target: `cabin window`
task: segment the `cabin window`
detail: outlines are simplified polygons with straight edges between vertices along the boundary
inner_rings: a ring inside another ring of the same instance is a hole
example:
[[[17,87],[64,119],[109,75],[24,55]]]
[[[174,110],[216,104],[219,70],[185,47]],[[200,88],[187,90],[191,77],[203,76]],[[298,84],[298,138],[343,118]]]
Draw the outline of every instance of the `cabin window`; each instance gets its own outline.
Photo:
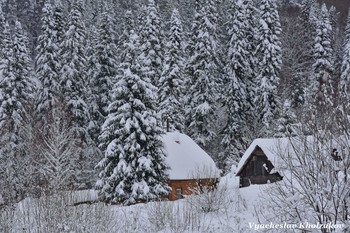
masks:
[[[183,197],[182,194],[182,188],[176,188],[175,191],[176,195],[176,199],[181,199]]]

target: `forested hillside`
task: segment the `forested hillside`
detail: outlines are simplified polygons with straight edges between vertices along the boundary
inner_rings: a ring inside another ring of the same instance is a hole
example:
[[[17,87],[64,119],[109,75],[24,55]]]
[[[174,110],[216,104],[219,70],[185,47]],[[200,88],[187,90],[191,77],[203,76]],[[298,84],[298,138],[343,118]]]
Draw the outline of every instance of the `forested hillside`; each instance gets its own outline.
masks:
[[[116,201],[131,204],[138,201],[152,200],[168,193],[166,156],[159,137],[167,131],[178,131],[186,133],[211,155],[223,173],[227,173],[240,157],[252,140],[259,137],[277,137],[314,134],[315,130],[331,135],[348,133],[350,69],[350,18],[347,24],[344,16],[348,6],[342,1],[327,2],[327,6],[314,0],[293,1],[259,0],[252,1],[238,0],[117,1],[72,0],[67,1],[3,0],[0,15],[0,184],[0,204],[19,201],[28,195],[37,195],[59,189],[79,189],[95,187],[100,191],[100,197],[107,202]]]

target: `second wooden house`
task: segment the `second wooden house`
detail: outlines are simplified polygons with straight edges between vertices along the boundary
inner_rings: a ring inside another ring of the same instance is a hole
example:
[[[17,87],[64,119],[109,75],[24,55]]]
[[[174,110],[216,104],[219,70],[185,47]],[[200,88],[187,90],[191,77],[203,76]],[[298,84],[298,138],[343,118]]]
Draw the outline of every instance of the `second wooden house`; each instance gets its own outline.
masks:
[[[284,147],[288,139],[274,139],[255,139],[246,151],[242,157],[238,165],[236,175],[240,177],[240,187],[246,187],[252,184],[261,184],[272,183],[281,180],[283,177],[277,172],[270,172],[274,169],[274,164],[277,163],[278,158],[277,156],[278,152],[277,151],[278,147]]]
[[[164,144],[166,153],[167,154],[166,161],[170,168],[169,173],[169,179],[168,183],[172,190],[166,199],[170,200],[174,200],[182,198],[187,195],[192,195],[194,190],[199,190],[204,187],[211,189],[211,188],[215,188],[217,182],[220,176],[220,173],[211,157],[188,136],[184,134],[176,132],[164,134],[162,140]]]

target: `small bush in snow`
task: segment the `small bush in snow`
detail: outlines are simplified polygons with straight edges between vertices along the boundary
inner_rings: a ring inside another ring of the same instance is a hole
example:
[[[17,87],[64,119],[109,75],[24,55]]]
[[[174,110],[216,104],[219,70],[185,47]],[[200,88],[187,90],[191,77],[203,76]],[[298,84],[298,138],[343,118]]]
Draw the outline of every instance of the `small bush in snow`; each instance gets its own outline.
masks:
[[[213,188],[205,186],[203,187],[196,187],[192,189],[192,193],[197,194],[189,197],[185,199],[192,207],[197,209],[205,213],[213,212],[217,212],[217,211],[226,209],[230,202],[228,199],[228,189],[226,185],[222,185],[218,187],[213,189]]]
[[[114,232],[115,225],[120,223],[112,211],[106,205],[101,203],[92,205],[85,205],[73,206],[73,200],[76,198],[73,193],[68,193],[66,192],[53,195],[54,196],[45,196],[39,199],[34,199],[28,198],[17,205],[15,216],[12,227],[7,231],[2,231],[0,232],[19,233],[30,232],[39,233],[43,232],[58,233],[71,233],[82,232],[86,233],[107,232]]]
[[[188,203],[180,201],[181,202],[156,202],[148,204],[147,208],[147,212],[148,220],[154,232],[162,231],[163,232],[207,232],[208,226],[207,221],[205,221],[205,215],[199,212],[190,205]]]
[[[9,206],[4,206],[0,207],[0,232],[10,232],[11,229],[13,224],[14,216],[14,208],[13,208]]]

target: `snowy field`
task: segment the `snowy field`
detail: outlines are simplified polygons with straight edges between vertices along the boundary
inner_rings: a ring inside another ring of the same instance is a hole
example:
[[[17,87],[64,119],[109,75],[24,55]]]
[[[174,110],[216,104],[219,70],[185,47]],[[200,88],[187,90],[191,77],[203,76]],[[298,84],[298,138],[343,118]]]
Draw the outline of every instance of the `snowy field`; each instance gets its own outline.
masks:
[[[206,193],[200,196],[193,196],[180,200],[172,202],[157,202],[145,204],[139,204],[131,206],[123,206],[107,205],[100,203],[74,205],[74,203],[80,203],[88,201],[94,201],[97,197],[96,192],[92,191],[83,191],[72,193],[62,193],[61,195],[38,199],[26,199],[17,205],[16,210],[8,210],[2,217],[0,225],[2,232],[65,232],[69,233],[88,232],[118,232],[129,233],[138,232],[153,233],[157,232],[161,233],[180,232],[244,232],[244,228],[249,232],[249,226],[247,221],[255,221],[254,215],[247,211],[248,202],[241,198],[239,198],[236,179],[227,177],[220,184],[218,190],[213,193]],[[241,190],[244,195],[249,194],[249,197],[257,197],[257,186],[253,186],[249,188]]]
[[[269,189],[274,184],[262,185],[253,185],[249,187],[238,189],[238,180],[234,177],[229,175],[222,179],[218,188],[215,192],[196,196],[191,196],[184,199],[172,202],[157,202],[127,206],[106,205],[102,203],[85,204],[75,205],[73,204],[96,200],[97,196],[96,191],[83,191],[72,193],[64,193],[57,196],[38,199],[27,199],[18,204],[15,210],[9,210],[0,217],[0,232],[19,233],[40,233],[45,232],[56,233],[82,233],[86,232],[97,233],[109,232],[124,233],[170,233],[185,232],[202,233],[267,232],[266,229],[259,229],[257,224],[274,222],[268,219],[270,211],[265,204],[269,198],[264,189]],[[289,229],[269,229],[268,232],[294,232]],[[321,232],[315,229],[308,232]]]

